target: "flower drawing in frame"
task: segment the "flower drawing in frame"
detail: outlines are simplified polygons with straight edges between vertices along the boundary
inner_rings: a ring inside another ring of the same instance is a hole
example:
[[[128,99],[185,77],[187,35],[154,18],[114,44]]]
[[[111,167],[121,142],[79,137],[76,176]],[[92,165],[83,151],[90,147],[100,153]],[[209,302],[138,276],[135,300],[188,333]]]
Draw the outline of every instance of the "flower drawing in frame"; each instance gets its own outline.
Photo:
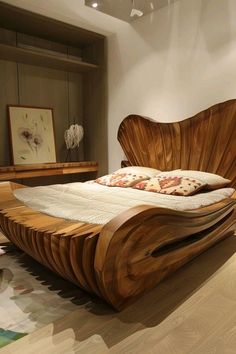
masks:
[[[56,162],[54,131],[52,109],[48,108],[42,108],[18,106],[8,106],[10,125],[11,141],[13,160],[13,164],[17,165],[22,164],[48,163],[52,163]]]

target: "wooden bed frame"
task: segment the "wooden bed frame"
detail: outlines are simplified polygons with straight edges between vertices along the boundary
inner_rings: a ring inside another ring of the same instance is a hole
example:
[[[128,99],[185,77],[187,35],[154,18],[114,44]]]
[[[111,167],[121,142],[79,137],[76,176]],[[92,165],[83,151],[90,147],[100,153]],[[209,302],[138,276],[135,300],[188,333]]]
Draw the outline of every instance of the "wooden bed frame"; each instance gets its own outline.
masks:
[[[108,302],[116,309],[120,310],[132,302],[143,293],[151,289],[165,277],[196,256],[217,242],[232,234],[236,228],[236,195],[213,205],[189,212],[182,212],[145,205],[134,207],[119,215],[103,226],[70,221],[46,215],[28,208],[14,197],[12,190],[25,187],[22,185],[6,182],[0,185],[0,226],[3,232],[13,243],[45,266],[89,292],[94,293]],[[127,116],[121,124],[118,133],[118,138],[126,154],[129,164],[147,166],[165,170],[170,170],[180,168],[207,171],[219,174],[232,180],[232,187],[236,187],[236,99],[215,105],[189,119],[176,123],[158,123],[136,115]]]

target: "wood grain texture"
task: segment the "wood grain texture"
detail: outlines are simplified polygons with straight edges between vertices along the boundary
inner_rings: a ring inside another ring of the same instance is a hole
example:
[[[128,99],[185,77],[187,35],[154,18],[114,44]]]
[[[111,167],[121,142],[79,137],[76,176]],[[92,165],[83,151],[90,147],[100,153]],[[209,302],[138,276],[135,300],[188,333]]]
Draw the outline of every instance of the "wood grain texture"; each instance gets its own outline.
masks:
[[[38,261],[63,277],[71,281],[87,291],[92,291],[87,283],[83,272],[82,263],[83,256],[85,258],[88,253],[90,258],[88,261],[92,264],[95,253],[95,247],[88,246],[84,241],[87,237],[93,237],[93,241],[96,243],[97,238],[93,236],[98,235],[102,227],[101,225],[95,225],[78,222],[70,222],[63,219],[51,217],[31,209],[27,207],[16,199],[12,193],[12,190],[24,187],[13,183],[5,182],[0,185],[1,196],[0,211],[0,226],[4,234],[15,244],[20,248]]]
[[[218,241],[232,234],[236,224],[236,200],[232,198],[202,209],[191,212],[179,212],[167,209],[148,206],[141,206],[132,208],[121,214],[104,226],[71,221],[49,216],[29,208],[15,198],[12,191],[17,188],[24,188],[24,186],[8,182],[0,184],[0,227],[4,234],[19,248],[53,271],[77,285],[86,291],[103,298],[117,310],[121,310],[135,300],[143,293],[151,289],[166,276],[170,274],[191,259]]]
[[[16,188],[21,188],[25,186],[9,183],[0,184],[0,226],[4,234],[21,249],[52,270],[87,291],[96,294],[108,302],[117,310],[121,310],[184,264],[217,242],[234,233],[236,226],[236,194],[229,198],[213,205],[188,212],[182,212],[146,205],[131,208],[114,218],[104,226],[75,222],[49,216],[33,210],[16,200],[12,192]],[[235,160],[236,156],[234,139],[236,126],[235,116],[236,108],[236,99],[216,105],[183,122],[168,124],[162,124],[151,121],[139,116],[128,116],[121,125],[118,136],[131,164],[155,167],[164,170],[179,168],[197,169],[218,173],[233,180],[231,185],[235,186],[236,176]],[[224,118],[224,126],[219,124]]]
[[[177,168],[205,171],[218,174],[224,177],[232,180],[232,186],[236,187],[236,99],[220,103],[215,105],[197,114],[193,117],[180,122],[170,123],[159,123],[137,115],[131,115],[124,119],[120,126],[118,133],[118,139],[131,165],[138,165],[156,168],[164,171],[178,169]]]
[[[97,69],[97,65],[73,59],[56,56],[51,54],[43,53],[30,49],[26,49],[14,46],[10,46],[5,44],[0,44],[0,59],[7,60],[27,64],[38,66],[46,67],[58,70],[66,71],[71,72],[77,72],[83,73],[88,71]]]
[[[39,176],[41,177],[45,176],[62,175],[82,173],[92,172],[96,172],[98,169],[98,164],[94,161],[80,161],[82,162],[60,163],[52,163],[25,165],[19,165],[0,167],[0,180],[4,181],[9,180],[23,178],[30,178]]]
[[[192,212],[177,212],[172,210],[147,206],[143,206],[132,208],[127,212],[121,214],[106,225],[101,232],[96,249],[95,268],[100,283],[100,290],[105,298],[117,309],[121,309],[134,300],[142,293],[151,289],[165,277],[218,241],[232,234],[236,226],[236,220],[235,201],[226,200],[202,211]]]
[[[115,312],[95,297],[85,296],[84,292],[79,292],[80,303],[77,308],[66,316],[45,326],[1,349],[0,354],[32,354],[39,353],[50,354],[54,353],[61,354],[77,353],[82,354],[100,353],[121,354],[235,354],[236,290],[236,237],[232,236],[219,243],[190,262],[162,282],[154,289],[143,296],[136,302],[119,313]],[[45,274],[45,270],[35,264],[34,268],[30,265],[31,271]]]

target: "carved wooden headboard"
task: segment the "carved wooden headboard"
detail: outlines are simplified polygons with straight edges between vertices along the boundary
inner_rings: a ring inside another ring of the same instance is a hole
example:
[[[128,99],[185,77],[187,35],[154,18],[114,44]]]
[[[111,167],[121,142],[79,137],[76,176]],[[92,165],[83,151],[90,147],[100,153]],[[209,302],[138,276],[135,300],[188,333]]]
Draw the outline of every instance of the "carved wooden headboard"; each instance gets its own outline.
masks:
[[[163,170],[171,170],[179,168],[186,169],[206,171],[216,173],[232,180],[232,186],[236,187],[236,98],[222,103],[217,104],[183,121],[172,123],[161,123],[136,115],[130,115],[124,119],[120,125],[118,132],[118,139],[131,165],[136,165],[147,166]]]

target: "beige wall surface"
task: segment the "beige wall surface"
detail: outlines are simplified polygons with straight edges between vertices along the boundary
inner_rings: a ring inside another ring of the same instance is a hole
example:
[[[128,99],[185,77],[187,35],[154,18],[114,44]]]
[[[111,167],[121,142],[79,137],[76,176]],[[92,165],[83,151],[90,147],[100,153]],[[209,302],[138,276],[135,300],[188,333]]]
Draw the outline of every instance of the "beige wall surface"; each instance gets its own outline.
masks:
[[[84,6],[82,0],[4,0],[6,2],[89,29],[99,32],[108,36],[108,120],[109,158],[109,171],[119,168],[120,160],[124,157],[116,138],[117,130],[122,118],[131,113],[137,113],[165,122],[182,120],[218,102],[236,97],[236,23],[235,19],[236,9],[236,0],[180,0],[169,6],[145,16],[134,22],[131,25]]]

